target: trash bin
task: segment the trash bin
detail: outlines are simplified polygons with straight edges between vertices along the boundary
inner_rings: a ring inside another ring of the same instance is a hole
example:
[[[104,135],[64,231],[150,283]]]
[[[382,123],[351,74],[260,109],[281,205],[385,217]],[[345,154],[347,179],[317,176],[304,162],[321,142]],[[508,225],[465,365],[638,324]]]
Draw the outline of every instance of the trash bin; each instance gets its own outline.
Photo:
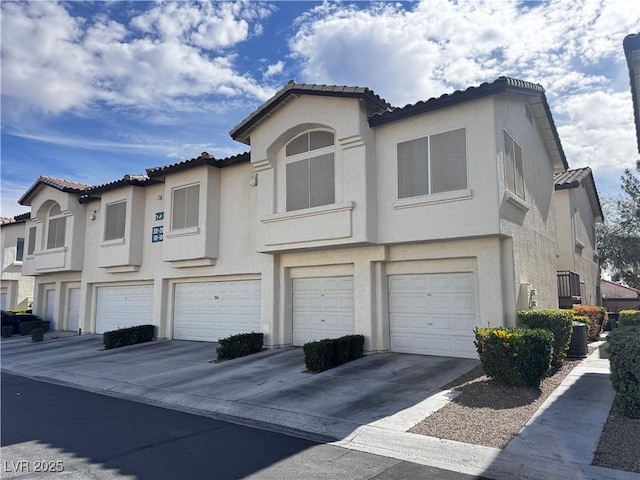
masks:
[[[608,319],[609,319],[608,323],[604,325],[604,330],[606,331],[610,331],[616,328],[617,326],[617,321],[619,317],[619,313],[609,312],[608,315]]]
[[[587,356],[587,325],[579,322],[573,322],[573,326],[571,338],[567,356],[571,358],[583,358]]]

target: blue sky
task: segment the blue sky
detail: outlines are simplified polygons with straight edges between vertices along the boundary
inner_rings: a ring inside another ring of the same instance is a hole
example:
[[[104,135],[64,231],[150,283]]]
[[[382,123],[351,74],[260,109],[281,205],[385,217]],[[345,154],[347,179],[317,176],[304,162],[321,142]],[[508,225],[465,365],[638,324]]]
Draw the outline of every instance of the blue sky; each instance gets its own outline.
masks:
[[[368,86],[396,107],[428,99],[505,75],[543,84],[571,168],[592,166],[601,196],[619,194],[620,177],[625,168],[633,168],[637,157],[629,79],[622,46],[623,36],[640,30],[640,11],[625,0],[521,2],[502,0],[468,1],[432,0],[421,2],[144,2],[140,1],[70,2],[2,2],[2,46],[1,217],[29,211],[16,201],[41,174],[99,185],[153,167],[195,157],[204,150],[220,158],[246,151],[246,146],[232,141],[227,132],[292,78],[299,82]]]

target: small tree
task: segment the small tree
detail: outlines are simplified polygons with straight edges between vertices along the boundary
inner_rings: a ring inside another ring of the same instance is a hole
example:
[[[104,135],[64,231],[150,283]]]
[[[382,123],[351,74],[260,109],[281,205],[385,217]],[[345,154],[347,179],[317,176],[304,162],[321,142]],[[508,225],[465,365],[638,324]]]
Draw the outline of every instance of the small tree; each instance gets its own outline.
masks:
[[[605,204],[606,215],[605,222],[597,227],[598,251],[603,267],[611,270],[613,281],[621,281],[634,288],[640,288],[640,179],[631,170],[627,169],[622,178],[621,188],[623,192],[623,197],[609,199]],[[636,164],[636,168],[640,173],[640,161]]]

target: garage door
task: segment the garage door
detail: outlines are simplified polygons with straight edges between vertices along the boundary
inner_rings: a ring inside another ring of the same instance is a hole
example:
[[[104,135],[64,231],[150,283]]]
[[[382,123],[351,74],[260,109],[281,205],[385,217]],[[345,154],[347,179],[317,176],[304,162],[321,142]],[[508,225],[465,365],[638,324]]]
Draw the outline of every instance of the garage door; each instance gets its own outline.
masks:
[[[116,329],[145,324],[152,324],[153,294],[153,287],[150,285],[138,286],[98,287],[97,292],[96,319],[96,333],[102,333]]]
[[[307,342],[327,338],[335,338],[345,335],[354,333],[353,276],[343,277],[303,278],[293,280],[293,345],[300,346]]]
[[[69,290],[68,319],[68,330],[73,331],[78,331],[79,327],[80,298],[80,288],[73,288]]]
[[[474,338],[473,330],[476,325],[474,278],[472,273],[453,273],[447,274],[393,275],[388,276],[391,349],[396,352],[470,358],[478,358],[473,342]]]
[[[6,311],[7,309],[7,303],[8,297],[7,288],[2,288],[0,291],[0,310]]]
[[[215,282],[181,283],[175,285],[174,308],[174,339],[205,341],[215,342],[222,338],[239,333],[260,332],[261,304],[261,280],[247,280],[245,281]]]
[[[44,320],[50,321],[50,329],[55,331],[56,327],[54,320],[54,315],[56,304],[55,290],[51,289],[52,290],[46,290],[45,295],[45,313]]]

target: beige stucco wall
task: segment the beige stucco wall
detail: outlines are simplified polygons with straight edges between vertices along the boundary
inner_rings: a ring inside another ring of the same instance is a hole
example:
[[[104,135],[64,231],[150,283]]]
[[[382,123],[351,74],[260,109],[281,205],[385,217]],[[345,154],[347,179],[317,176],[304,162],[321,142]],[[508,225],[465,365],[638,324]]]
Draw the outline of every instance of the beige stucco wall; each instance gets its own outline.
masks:
[[[594,214],[585,187],[581,185],[575,188],[555,191],[555,198],[558,206],[557,217],[557,231],[559,248],[558,265],[558,270],[568,270],[580,275],[582,291],[582,304],[589,305],[594,305],[598,304],[597,291],[600,270],[598,260],[595,233],[595,223]],[[573,220],[574,208],[578,209],[577,226],[581,231],[578,235],[580,241],[576,241],[575,225]]]
[[[23,310],[27,309],[33,300],[34,280],[32,276],[26,276],[22,275],[22,267],[23,261],[16,260],[18,238],[23,238],[25,242],[24,247],[24,254],[26,254],[27,243],[26,242],[26,222],[19,222],[17,223],[7,224],[0,226],[0,252],[2,256],[1,263],[2,267],[1,276],[0,287],[6,289],[7,299],[6,309],[10,310],[15,309],[19,309]]]

